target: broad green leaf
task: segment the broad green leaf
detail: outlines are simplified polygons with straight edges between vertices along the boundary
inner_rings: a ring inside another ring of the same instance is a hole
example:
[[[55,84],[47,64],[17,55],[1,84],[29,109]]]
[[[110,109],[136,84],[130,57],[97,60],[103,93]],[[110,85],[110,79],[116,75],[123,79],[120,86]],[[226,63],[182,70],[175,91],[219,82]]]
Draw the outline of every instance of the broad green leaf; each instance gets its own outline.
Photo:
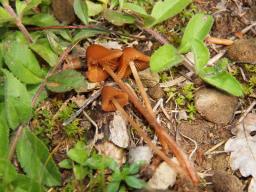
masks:
[[[158,72],[163,71],[172,67],[178,64],[183,60],[182,56],[178,53],[177,49],[173,46],[168,44],[161,47],[152,54],[150,61],[150,69],[154,72]]]
[[[62,45],[62,43],[61,43],[59,38],[52,32],[48,31],[50,32],[47,32],[47,38],[49,42],[49,44],[52,49],[55,53],[59,54],[59,55],[63,53],[63,52],[67,47]]]
[[[3,45],[3,49],[5,50],[4,59],[5,62],[8,67],[13,74],[21,81],[27,84],[36,84],[41,82],[43,77],[45,73],[44,72],[40,67],[38,62],[35,56],[31,50],[29,49],[28,45],[21,43],[23,42],[11,41],[6,41]]]
[[[30,44],[30,48],[39,55],[52,67],[56,65],[58,61],[58,55],[57,55],[53,52],[49,43],[47,40],[48,39],[42,39],[32,44]]]
[[[41,27],[46,26],[50,26],[59,25],[58,21],[57,21],[53,15],[45,13],[38,13],[40,14],[36,14],[32,16],[25,16],[22,21],[23,21],[24,24],[28,25],[43,26]]]
[[[138,5],[133,3],[125,2],[123,6],[123,9],[126,9],[131,11],[142,16],[146,16],[147,17],[149,16],[143,7],[142,7]]]
[[[181,44],[179,48],[180,53],[185,53],[191,50],[191,42],[195,39],[199,39],[197,40],[203,41],[206,36],[210,31],[214,21],[213,17],[211,15],[199,14],[195,14],[190,20],[185,29],[185,31],[182,39]]]
[[[0,6],[0,27],[3,23],[7,22],[12,21],[14,20],[4,8]]]
[[[24,175],[20,174],[18,174],[16,178],[12,183],[12,185],[15,189],[14,192],[22,192],[20,191],[29,192],[43,192],[45,191],[41,185],[34,180]]]
[[[47,148],[43,142],[34,135],[26,128],[23,132],[22,136],[19,141],[16,148],[17,156],[21,166],[27,174],[27,176],[37,181],[48,186],[56,186],[60,185],[61,178],[60,173],[52,158],[49,153]]]
[[[139,163],[134,163],[130,165],[128,169],[128,172],[130,175],[138,173],[140,169],[141,164]]]
[[[4,103],[0,103],[0,134],[0,159],[6,159],[8,155],[9,143],[9,128],[8,124],[6,120],[6,116],[4,112],[5,112]]]
[[[119,13],[121,12],[113,11],[108,9],[104,11],[104,18],[111,23],[118,26],[121,26],[125,24],[131,24],[135,23],[135,18],[133,16],[123,13]]]
[[[86,176],[88,175],[88,170],[87,168],[80,165],[74,165],[73,170],[75,177],[77,180],[83,180],[85,177]]]
[[[193,39],[191,45],[192,43],[192,51],[194,55],[195,61],[195,69],[197,74],[202,74],[209,60],[210,56],[210,55],[209,51],[207,47],[203,42],[196,39]]]
[[[104,30],[98,29],[83,29],[80,31],[74,36],[73,41],[76,42],[81,40],[86,39],[90,37],[92,37],[102,34],[107,34],[108,32]]]
[[[107,187],[107,192],[117,192],[119,188],[120,184],[120,182],[114,181],[115,182],[110,182]]]
[[[4,105],[5,103],[5,112],[6,118],[10,127],[13,129],[17,128],[18,125],[22,123],[26,122],[30,119],[32,111],[31,100],[31,98],[27,91],[26,87],[19,81],[13,76],[13,74],[8,71],[4,69],[2,69],[5,75],[5,82],[4,86],[5,100]]]
[[[24,11],[25,12],[26,12],[36,7],[43,2],[41,1],[43,0],[29,0],[28,2],[27,0],[27,5]]]
[[[203,80],[217,88],[222,90],[228,93],[238,97],[243,96],[243,90],[242,86],[237,79],[230,74],[226,71],[223,71],[214,75],[208,74],[210,75],[202,75],[200,76]]]
[[[88,8],[86,2],[82,0],[74,0],[74,5],[73,5],[75,13],[80,20],[85,24],[88,24]]]
[[[120,9],[122,9],[124,4],[125,0],[117,0],[119,1],[119,5]]]
[[[91,2],[93,1],[89,1],[87,0],[86,2],[88,9],[88,16],[95,16],[99,14],[103,11],[104,8],[102,4]]]
[[[87,159],[89,154],[88,153],[86,150],[85,146],[82,142],[78,142],[75,146],[75,147],[69,150],[67,154],[68,157],[72,160],[78,163],[83,165],[83,163],[84,165]]]
[[[59,167],[66,169],[72,169],[73,165],[72,167],[72,161],[69,159],[66,159],[62,160],[62,161],[58,163]]]
[[[4,63],[4,62],[3,52],[4,54],[3,49],[2,47],[3,47],[1,43],[0,44],[0,69],[3,67]]]
[[[15,3],[16,11],[19,16],[22,17],[24,11],[27,5],[27,2],[18,0],[16,0]]]
[[[4,100],[4,83],[3,85],[1,81],[0,84],[0,102],[3,102]],[[0,72],[1,74],[1,70]]]
[[[27,89],[29,94],[32,99],[33,97],[36,93],[38,90],[40,86],[40,84],[38,85],[27,85]],[[47,91],[45,90],[43,90],[37,98],[36,102],[34,106],[35,106],[48,97]]]
[[[174,16],[179,13],[193,1],[191,0],[165,0],[163,1],[158,1],[154,6],[151,13],[151,16],[155,18],[156,20],[155,22],[150,24],[150,28],[151,27],[168,19],[169,18]]]
[[[15,179],[17,175],[17,173],[14,166],[11,163],[11,162],[5,159],[0,159],[0,181],[1,181],[0,183],[7,184],[8,184],[15,180]]]
[[[53,75],[47,79],[47,86],[46,84],[47,89],[48,89],[53,92],[64,92],[69,91],[73,89],[79,91],[79,89],[86,89],[87,85],[87,83],[83,75],[80,73],[74,70],[65,70],[63,71]]]
[[[125,179],[126,184],[131,187],[133,188],[140,189],[144,187],[145,186],[145,182],[143,180],[136,178],[138,177],[132,176],[127,176]]]

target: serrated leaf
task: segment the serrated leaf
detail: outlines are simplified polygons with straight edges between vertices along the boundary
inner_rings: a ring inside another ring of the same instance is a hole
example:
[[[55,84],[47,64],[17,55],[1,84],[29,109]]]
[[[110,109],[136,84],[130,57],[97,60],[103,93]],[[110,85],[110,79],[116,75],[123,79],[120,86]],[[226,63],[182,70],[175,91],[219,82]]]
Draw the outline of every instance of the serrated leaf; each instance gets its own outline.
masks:
[[[44,143],[26,128],[27,129],[24,129],[23,133],[17,145],[16,150],[18,159],[22,167],[27,174],[27,176],[39,182],[37,183],[42,183],[48,186],[56,186],[60,185],[61,178],[60,173],[52,158],[49,153],[47,148]]]
[[[0,25],[1,25],[6,22],[13,21],[14,20],[4,8],[0,6]]]
[[[115,25],[120,26],[124,25],[125,24],[131,24],[135,23],[135,18],[133,16],[123,13],[119,13],[121,12],[113,11],[108,9],[104,11],[104,15],[103,15],[106,20]]]
[[[208,62],[210,57],[210,53],[207,47],[202,41],[195,39],[193,39],[191,44],[192,46],[192,51],[194,55],[195,61],[195,69],[197,74],[205,73],[204,72],[205,68]]]
[[[72,160],[78,163],[84,165],[88,157],[88,152],[86,150],[85,146],[82,142],[78,142],[75,146],[75,147],[69,150],[67,154],[68,157]]]
[[[9,127],[7,122],[6,119],[4,108],[4,103],[0,103],[0,134],[0,159],[7,159],[9,146]]]
[[[53,15],[45,13],[38,13],[40,14],[36,14],[32,16],[25,16],[22,21],[24,24],[28,25],[43,26],[41,27],[46,26],[50,26],[59,25],[58,21],[57,21]]]
[[[50,32],[47,32],[47,38],[49,42],[49,44],[52,49],[55,53],[59,54],[59,55],[63,53],[63,52],[67,47],[62,45],[62,43],[61,43],[59,38],[52,32],[48,31]],[[63,34],[64,36],[64,33]]]
[[[62,160],[62,161],[58,163],[59,167],[66,169],[72,169],[73,165],[72,167],[72,161],[69,159],[66,159]]]
[[[183,60],[182,56],[178,53],[177,49],[173,46],[168,44],[161,47],[152,54],[150,61],[150,67],[151,71],[156,72],[158,72],[163,71],[176,65],[182,61]]]
[[[40,68],[39,64],[35,56],[31,50],[29,49],[28,45],[25,44],[21,42],[13,41],[5,41],[3,45],[3,49],[5,50],[4,59],[5,62],[8,67],[13,74],[21,81],[27,84],[36,84],[41,82],[44,75],[44,71]]]
[[[151,27],[168,19],[169,18],[174,16],[179,13],[193,1],[191,0],[165,0],[163,1],[158,1],[154,6],[152,10],[151,15],[154,19],[155,17],[155,22],[150,24],[150,28]]]
[[[140,189],[144,187],[145,186],[145,182],[143,180],[136,178],[138,177],[132,176],[127,176],[125,179],[126,184],[131,187],[133,188]]]
[[[18,174],[16,178],[12,183],[12,185],[15,189],[15,191],[13,192],[18,192],[22,191],[27,192],[44,192],[44,190],[42,186],[34,180],[24,175],[20,174]]]
[[[57,55],[53,52],[49,43],[47,40],[48,39],[42,39],[32,44],[30,44],[30,48],[39,55],[52,67],[56,65],[58,60],[58,55]]]
[[[80,31],[74,36],[73,41],[76,42],[81,40],[86,39],[90,37],[93,37],[101,34],[105,34],[109,33],[104,30],[98,29],[83,29]]]
[[[73,5],[75,13],[80,20],[85,24],[88,24],[88,8],[86,2],[82,0],[74,0],[74,5]]]
[[[32,111],[31,98],[27,91],[26,87],[19,81],[8,71],[4,69],[2,69],[5,75],[5,82],[4,86],[5,98],[5,103],[4,101],[5,107],[5,113],[9,126],[13,129],[17,128],[18,125],[22,123],[26,122],[30,119]]]
[[[5,159],[0,159],[0,177],[1,183],[6,184],[8,184],[15,180],[16,176],[17,176],[17,173],[15,167],[10,163],[11,162]]]
[[[74,70],[65,70],[63,71],[53,75],[47,79],[47,83],[46,85],[47,89],[48,89],[53,92],[65,92],[74,89],[79,91],[79,89],[85,88],[87,87],[87,83],[84,77],[78,72]]]
[[[201,13],[194,15],[190,20],[185,29],[185,31],[182,39],[181,44],[179,48],[180,53],[185,53],[191,50],[191,43],[194,39],[198,39],[199,41],[203,41],[206,36],[210,31],[214,21],[213,17],[211,15],[199,14]]]
[[[93,1],[89,1],[87,0],[86,2],[88,9],[88,16],[95,16],[101,13],[103,10],[104,9],[102,4],[91,2]]]

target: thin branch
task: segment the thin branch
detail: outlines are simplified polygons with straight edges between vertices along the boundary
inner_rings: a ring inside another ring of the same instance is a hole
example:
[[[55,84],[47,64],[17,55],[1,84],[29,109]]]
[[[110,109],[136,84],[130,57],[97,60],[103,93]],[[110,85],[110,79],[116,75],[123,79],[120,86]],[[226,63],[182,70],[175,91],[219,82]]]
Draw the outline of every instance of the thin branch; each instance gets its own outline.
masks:
[[[22,23],[21,19],[15,12],[11,6],[6,2],[2,3],[3,5],[3,6],[8,13],[15,19],[16,23],[17,26],[24,35],[27,40],[29,43],[33,43],[33,40],[31,36],[25,27]]]

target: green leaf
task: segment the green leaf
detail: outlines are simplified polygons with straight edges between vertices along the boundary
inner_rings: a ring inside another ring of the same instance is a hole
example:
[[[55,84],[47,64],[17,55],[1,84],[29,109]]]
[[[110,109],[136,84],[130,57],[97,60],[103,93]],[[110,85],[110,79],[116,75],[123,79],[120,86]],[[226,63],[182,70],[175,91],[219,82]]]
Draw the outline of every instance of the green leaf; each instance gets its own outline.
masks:
[[[60,185],[61,178],[60,173],[52,158],[49,153],[47,148],[44,143],[26,128],[23,132],[22,136],[18,142],[16,150],[18,159],[22,167],[29,177],[35,180],[48,186],[56,186]]]
[[[75,13],[80,20],[85,24],[88,24],[88,10],[86,2],[82,0],[74,0],[74,5],[73,5]]]
[[[60,55],[61,54],[62,54],[67,47],[68,46],[63,46],[59,38],[52,32],[48,31],[47,34],[47,38],[49,42],[50,47],[51,47],[54,52]],[[64,32],[63,35],[65,34]]]
[[[104,18],[111,23],[118,26],[121,26],[125,24],[131,24],[135,23],[135,18],[132,16],[127,14],[114,11],[108,9],[104,11]]]
[[[85,163],[88,158],[88,154],[89,156],[88,152],[85,147],[84,143],[80,142],[78,142],[75,146],[75,147],[69,150],[67,154],[68,157],[72,160],[78,163],[84,165],[82,164],[86,164]]]
[[[127,176],[125,179],[126,184],[131,187],[133,188],[140,189],[144,187],[145,186],[145,182],[143,180],[136,178],[138,177],[132,176]]]
[[[18,15],[18,16],[22,17],[24,11],[27,5],[27,2],[18,0],[16,0],[15,3],[16,11]]]
[[[55,18],[55,17],[50,14],[44,13],[38,13],[40,14],[36,14],[32,16],[28,16],[24,17],[22,21],[23,21],[24,24],[28,25],[43,26],[41,27],[46,26],[50,26],[59,25],[58,21]]]
[[[8,67],[13,74],[21,81],[27,84],[36,84],[41,82],[44,75],[44,71],[40,68],[39,64],[35,56],[32,51],[31,51],[27,45],[21,42],[13,41],[5,41],[3,45],[3,49],[5,50],[4,59],[5,62]]]
[[[27,89],[29,94],[32,99],[33,97],[36,93],[40,87],[40,83],[38,86],[38,84],[36,85],[27,85]],[[36,106],[42,101],[46,99],[48,96],[47,91],[45,90],[43,90],[37,98],[35,105]]]
[[[4,8],[0,6],[0,26],[4,23],[11,21],[15,20],[14,19],[14,17],[13,19],[11,15],[9,15],[9,14]]]
[[[93,1],[89,1],[87,0],[86,2],[88,9],[88,16],[95,16],[101,13],[103,10],[104,9],[102,4],[91,2]]]
[[[88,170],[87,168],[80,165],[74,165],[73,170],[75,177],[77,180],[83,180],[85,177],[86,176],[88,175]]]
[[[0,69],[3,67],[4,63],[4,59],[3,54],[4,56],[3,52],[4,54],[3,46],[0,42]]]
[[[150,67],[153,72],[158,72],[163,71],[176,65],[182,61],[183,60],[182,56],[178,53],[177,49],[173,46],[168,44],[161,47],[152,54],[150,61]]]
[[[193,39],[191,45],[192,43],[192,51],[194,55],[195,61],[195,69],[197,74],[199,74],[203,73],[208,62],[210,57],[210,53],[207,47],[202,41],[195,39]]]
[[[9,143],[9,127],[6,120],[6,116],[4,112],[5,112],[4,103],[0,103],[0,134],[0,159],[6,159],[8,155]]]
[[[115,182],[117,181],[113,182],[112,182],[108,184],[107,188],[107,192],[117,192],[119,188],[120,184],[120,182]]]
[[[151,13],[151,16],[155,18],[155,22],[150,24],[150,28],[151,27],[168,19],[169,18],[174,16],[179,13],[193,1],[191,0],[166,0],[162,1],[159,1],[155,4]]]
[[[53,92],[64,92],[69,91],[73,89],[79,91],[79,89],[85,88],[87,87],[87,83],[84,77],[78,72],[74,70],[65,70],[53,75],[47,79],[47,85],[46,83],[47,89],[48,89]]]
[[[42,39],[36,42],[37,43],[30,44],[30,48],[39,55],[52,67],[56,65],[58,61],[58,56],[53,52],[49,43],[47,40],[48,39]]]
[[[138,14],[142,16],[149,16],[143,7],[142,7],[138,5],[133,3],[125,2],[123,6],[123,9],[126,9]]]
[[[107,34],[108,32],[104,30],[100,29],[83,29],[79,31],[74,37],[73,41],[76,42],[81,40],[86,39],[90,37],[92,37],[102,34]]]
[[[30,119],[32,111],[31,98],[27,91],[26,87],[21,83],[8,71],[4,69],[2,69],[5,75],[5,82],[4,86],[5,96],[5,112],[6,118],[10,127],[13,129],[17,128],[18,125],[22,123],[26,122]]]
[[[44,192],[44,190],[42,186],[34,180],[24,175],[20,174],[18,174],[16,178],[12,183],[12,185],[15,189],[15,191],[14,192],[24,191],[25,192]]]
[[[66,169],[72,169],[73,165],[72,167],[72,161],[69,159],[66,159],[62,160],[60,163],[59,161],[59,165],[58,163],[59,167]]]
[[[29,0],[28,2],[27,0],[27,5],[24,11],[25,12],[26,12],[36,7],[43,2],[41,1],[43,0]]]
[[[180,53],[185,53],[190,51],[191,47],[191,43],[194,39],[198,39],[199,41],[203,41],[206,36],[210,31],[214,21],[213,17],[211,15],[199,14],[201,13],[194,15],[190,20],[185,29],[185,31],[182,39],[181,44],[179,48]]]
[[[15,168],[11,163],[11,162],[5,159],[0,159],[0,179],[1,183],[6,184],[8,184],[15,180],[15,179],[17,175],[17,173]]]
[[[128,169],[128,173],[131,175],[136,174],[139,172],[141,164],[139,163],[134,163],[130,165]]]

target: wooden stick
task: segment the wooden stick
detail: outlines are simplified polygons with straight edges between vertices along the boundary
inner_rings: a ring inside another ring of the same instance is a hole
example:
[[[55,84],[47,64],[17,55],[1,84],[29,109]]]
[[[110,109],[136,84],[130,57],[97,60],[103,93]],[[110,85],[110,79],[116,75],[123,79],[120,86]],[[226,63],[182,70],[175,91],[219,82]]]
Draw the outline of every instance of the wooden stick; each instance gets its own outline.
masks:
[[[143,106],[121,79],[117,76],[109,66],[105,65],[103,65],[104,70],[109,74],[120,87],[120,88],[128,94],[129,98],[129,99],[137,109],[145,118],[149,123],[155,130],[160,140],[161,141],[165,141],[173,152],[182,167],[190,178],[193,183],[196,184],[199,182],[198,177],[195,171],[193,166],[192,166],[187,158],[187,157],[183,152],[178,146],[174,140],[156,120],[147,110],[145,110]]]
[[[168,158],[165,153],[160,150],[157,146],[153,144],[150,138],[148,137],[146,132],[130,117],[118,102],[116,99],[112,99],[112,101],[117,110],[121,113],[124,118],[127,119],[127,120],[137,132],[139,136],[143,138],[144,140],[152,150],[154,152],[163,160],[172,168],[176,171],[181,173],[184,174],[184,171],[180,168],[178,164],[175,163]]]
[[[211,44],[226,45],[231,45],[235,42],[234,41],[227,39],[218,38],[209,36],[205,39],[206,42]]]

